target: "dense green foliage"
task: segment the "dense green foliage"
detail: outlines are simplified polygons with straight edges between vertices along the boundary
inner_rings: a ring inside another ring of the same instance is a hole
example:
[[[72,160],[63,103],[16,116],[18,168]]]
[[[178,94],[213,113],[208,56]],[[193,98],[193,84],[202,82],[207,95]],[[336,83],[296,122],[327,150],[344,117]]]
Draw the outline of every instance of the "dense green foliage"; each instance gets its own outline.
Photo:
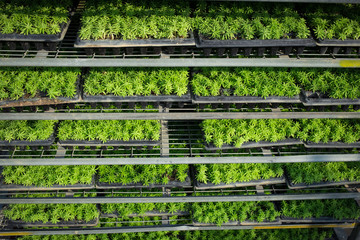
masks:
[[[330,229],[298,229],[254,230],[226,230],[216,231],[212,230],[200,231],[183,231],[161,232],[139,233],[111,234],[87,235],[61,235],[39,236],[26,236],[19,238],[22,240],[122,240],[141,239],[156,240],[160,239],[169,240],[178,240],[182,239],[189,240],[265,240],[263,239],[272,240],[324,240],[329,238],[333,235],[333,231]]]
[[[160,140],[160,130],[161,126],[159,121],[155,120],[78,120],[80,121],[72,120],[67,120],[61,122],[58,129],[58,136],[59,140],[100,140],[104,142],[111,140],[119,140],[123,141],[136,140]]]
[[[193,91],[197,96],[257,96],[265,98],[269,96],[281,96],[292,97],[299,94],[301,89],[308,91],[317,92],[325,94],[332,98],[349,98],[354,99],[360,97],[360,79],[358,70],[324,69],[319,69],[313,68],[309,69],[267,68],[216,68],[202,68],[196,69],[193,78],[191,82]]]
[[[308,200],[286,201],[281,201],[281,210],[282,216],[296,218],[301,219],[308,218],[331,217],[339,220],[346,219],[358,219],[360,216],[360,210],[356,202],[352,199],[332,199],[328,200]]]
[[[64,186],[78,184],[91,184],[93,175],[96,173],[96,166],[3,166],[2,176],[3,175],[5,184],[15,184],[29,186],[35,186],[50,187],[54,185],[60,185]]]
[[[355,5],[349,4],[327,5],[311,4],[308,8],[306,16],[309,20],[309,24],[313,30],[317,39],[338,39],[342,40],[351,39],[360,39],[360,7]]]
[[[239,148],[244,142],[255,141],[255,142],[264,141],[275,142],[289,138],[297,138],[303,141],[309,141],[317,143],[322,142],[326,143],[331,142],[339,142],[352,143],[360,140],[360,122],[356,120],[321,119],[302,119],[298,120],[278,119],[262,119],[240,120],[230,120],[225,119],[221,120],[204,120],[201,125],[202,128],[205,134],[205,139],[207,143],[212,143],[216,146],[221,148],[223,144],[232,144]]]
[[[194,27],[199,30],[199,33],[210,39],[218,39],[222,40],[233,39],[244,39],[248,40],[255,39],[277,39],[298,38],[305,39],[310,36],[310,31],[306,24],[305,19],[301,18],[292,5],[276,4],[252,4],[239,2],[231,3],[227,2],[215,3],[203,1],[199,3],[195,13]]]
[[[216,146],[221,148],[223,144],[233,144],[237,147],[241,147],[242,144],[251,141],[267,141],[274,142],[292,137],[296,137],[300,127],[300,123],[294,124],[293,120],[281,119],[267,119],[235,120],[229,120],[226,119],[222,120],[204,120],[201,125],[202,128],[205,134],[206,143],[212,143]]]
[[[343,98],[352,98],[350,99],[360,98],[360,79],[358,70],[329,69],[318,69],[314,68],[308,69],[296,69],[292,68],[289,72],[289,78],[294,78],[297,84],[302,88],[307,91],[317,92],[325,94],[332,98],[340,99]]]
[[[20,68],[4,68],[0,69],[0,100],[8,99],[11,100],[17,100],[23,97],[26,98],[33,98],[41,92],[44,92],[51,99],[61,96],[68,97],[73,97],[76,93],[76,84],[78,77],[81,73],[80,69],[76,68],[72,69],[54,68],[30,68],[22,67]]]
[[[95,204],[10,204],[8,209],[3,210],[4,216],[12,220],[21,220],[27,222],[35,222],[39,221],[45,223],[50,222],[54,224],[58,223],[61,221],[65,221],[82,220],[86,222],[93,220],[99,216],[99,213],[97,209]]]
[[[228,184],[238,182],[244,182],[263,179],[268,179],[283,176],[283,170],[281,164],[262,164],[253,163],[249,164],[199,164],[195,165],[196,173],[196,178],[198,182],[206,183],[209,181],[214,184],[219,184],[224,183]]]
[[[111,94],[124,97],[138,95],[144,96],[155,95],[175,95],[182,96],[188,92],[188,68],[109,68],[103,69],[92,69],[86,78],[84,84],[84,92],[90,95],[109,95]]]
[[[193,91],[197,96],[217,96],[221,95],[226,96],[260,96],[265,98],[269,96],[283,96],[292,97],[300,93],[300,87],[296,85],[295,79],[290,75],[287,69],[263,68],[201,68],[196,70],[191,82]]]
[[[99,217],[99,212],[95,204],[10,204],[3,212],[4,216],[12,220],[19,220],[27,222],[35,222],[39,221],[45,223],[50,223],[56,224],[62,221],[69,221],[78,220],[88,222],[95,219],[95,218]],[[43,198],[54,197],[54,194],[19,194],[14,196],[16,197]],[[61,198],[61,194],[57,196]]]
[[[292,182],[296,184],[301,183],[311,184],[316,183],[327,181],[334,182],[345,181],[360,181],[360,162],[325,162],[323,163],[295,163],[287,164],[286,167],[287,172]]]
[[[188,175],[188,165],[184,164],[179,165],[113,165],[115,166],[102,165],[98,167],[99,173],[99,181],[107,183],[120,183],[124,185],[134,183],[140,183],[146,186],[150,184],[166,184],[170,181],[176,181],[185,182]]]
[[[116,213],[120,216],[125,217],[129,217],[129,215],[136,214],[142,216],[146,214],[146,212],[151,212],[151,211],[163,213],[168,213],[172,214],[178,212],[183,212],[189,210],[189,203],[180,202],[178,203],[144,203],[138,204],[140,203],[116,204],[101,204],[101,212],[109,214]],[[158,193],[154,192],[155,193],[142,193],[141,197],[163,197],[163,192]],[[137,197],[140,195],[137,193],[131,193],[126,194],[125,193],[121,194],[113,194],[110,196],[123,197]],[[170,196],[186,196],[186,193],[174,193]]]
[[[183,38],[188,37],[188,33],[192,28],[192,22],[190,16],[190,9],[187,1],[177,2],[165,0],[151,1],[142,0],[138,1],[122,0],[111,1],[101,0],[92,0],[86,2],[86,7],[81,19],[81,28],[79,33],[80,39],[92,39],[96,40],[103,39],[121,39],[125,40],[142,39],[148,39],[150,38],[157,39],[168,38],[166,39]]]
[[[58,121],[48,120],[29,121],[27,120],[0,120],[0,140],[5,140],[10,142],[12,140],[25,140],[29,141],[42,140],[47,140],[53,134],[55,123]]]
[[[0,1],[0,33],[5,34],[10,34],[14,33],[26,35],[31,34],[56,34],[61,32],[60,24],[68,22],[68,16],[69,12],[67,8],[71,6],[72,2],[71,0],[50,1],[46,0],[40,0],[36,1],[28,0],[12,0],[11,2],[7,1]]]
[[[270,221],[274,221],[276,217],[280,216],[280,212],[276,210],[274,205],[272,202],[268,202],[262,201],[264,202],[212,202],[194,203],[191,205],[191,209],[192,215],[195,221],[202,223],[209,223],[216,224],[219,226],[230,221],[237,221],[241,222],[248,221],[262,222],[267,220]],[[212,194],[205,194],[208,195],[214,195]]]

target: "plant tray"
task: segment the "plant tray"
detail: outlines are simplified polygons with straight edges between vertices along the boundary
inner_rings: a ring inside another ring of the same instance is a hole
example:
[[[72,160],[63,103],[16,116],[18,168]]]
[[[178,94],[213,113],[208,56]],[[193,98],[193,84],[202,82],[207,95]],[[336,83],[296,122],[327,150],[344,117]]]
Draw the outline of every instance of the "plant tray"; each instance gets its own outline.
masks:
[[[136,213],[128,215],[128,217],[155,217],[172,216],[185,216],[190,215],[190,213],[185,211],[181,211],[172,213],[166,212],[152,211],[148,211],[150,212],[146,212],[143,214],[136,214]],[[117,213],[105,214],[107,213],[101,213],[101,215],[100,216],[104,218],[116,218],[123,217]]]
[[[78,76],[78,78],[76,82],[76,92],[75,96],[71,98],[65,97],[58,97],[55,99],[51,99],[44,94],[37,93],[39,94],[33,98],[29,98],[23,97],[17,100],[6,100],[0,101],[0,108],[19,107],[34,106],[47,105],[51,105],[64,104],[71,103],[80,102],[80,76]]]
[[[87,95],[85,92],[83,95],[83,101],[86,102],[180,102],[191,102],[191,96],[189,91],[187,94],[181,96],[173,95],[161,95],[155,96],[157,95],[143,96],[128,96],[124,97],[112,95]]]
[[[0,145],[1,147],[20,146],[51,146],[55,140],[54,133],[46,140],[37,140],[33,141],[19,140],[14,140],[10,141],[0,140]]]
[[[125,40],[120,39],[116,40],[81,40],[78,36],[74,46],[80,48],[113,48],[136,47],[166,47],[170,46],[177,47],[184,47],[188,46],[190,47],[195,46],[195,40],[192,32],[189,32],[189,38],[163,39],[147,39]]]
[[[336,182],[325,181],[313,183],[312,184],[298,183],[296,184],[292,182],[291,178],[287,172],[288,171],[285,171],[286,181],[286,183],[289,189],[297,189],[314,188],[323,187],[338,186],[345,185],[360,184],[360,181],[345,181],[347,180]]]
[[[191,181],[189,175],[189,173],[185,181],[186,182],[174,181],[169,181],[168,184],[150,184],[146,186],[141,183],[132,183],[124,185],[120,183],[108,183],[100,182],[98,176],[96,183],[96,189],[121,189],[140,188],[163,188],[161,187],[170,188],[188,188],[192,187]]]
[[[308,141],[309,142],[305,142],[304,145],[307,148],[341,148],[339,149],[348,148],[360,148],[360,142],[350,143],[336,142],[320,143],[316,143]]]
[[[201,34],[199,34],[196,42],[196,47],[201,48],[230,48],[234,47],[241,48],[249,48],[256,47],[260,48],[269,47],[316,47],[316,43],[314,39],[310,38],[306,39],[272,39],[262,40],[258,39],[250,40],[246,40],[242,39],[238,40],[216,40],[218,39],[210,40],[208,39]]]
[[[240,148],[259,148],[266,147],[285,146],[296,145],[303,144],[303,142],[297,139],[285,139],[287,140],[282,140],[275,142],[260,141],[258,142],[247,142],[243,144],[242,144]],[[211,143],[206,145],[205,144],[205,149],[209,151],[219,150],[223,150],[240,149],[232,145],[225,144],[220,148],[217,147]]]
[[[324,40],[317,40],[316,45],[322,47],[360,47],[360,40],[346,39],[347,40],[331,39],[326,39]]]
[[[1,176],[0,181],[0,192],[5,191],[36,191],[55,190],[73,190],[94,189],[95,187],[95,174],[92,179],[92,183],[90,184],[77,184],[64,186],[62,185],[54,185],[50,187],[32,186],[28,186],[13,184],[8,184],[4,183],[4,178],[5,177]]]
[[[277,217],[275,221],[270,221],[266,220],[260,223],[260,222],[253,221],[247,220],[243,222],[235,221],[230,221],[226,223],[223,223],[222,226],[238,226],[242,225],[249,226],[255,225],[257,226],[268,225],[272,225],[281,224],[281,222],[280,217]],[[193,225],[196,226],[217,226],[217,224],[215,223],[202,223],[194,221],[193,220]]]
[[[59,140],[59,145],[62,146],[158,146],[160,145],[160,141],[143,140],[139,140],[123,141],[112,140],[105,142],[105,143],[99,140],[93,140],[89,141],[83,140]]]
[[[266,99],[262,97],[248,96],[200,96],[194,95],[193,103],[196,104],[220,103],[240,103],[244,104],[251,103],[257,104],[255,103],[279,103],[277,104],[285,103],[290,104],[301,103],[300,96],[298,95],[294,97],[284,97],[270,96],[266,98]]]
[[[16,41],[27,42],[58,42],[63,40],[66,33],[70,24],[71,20],[70,19],[67,23],[63,23],[60,25],[61,29],[61,32],[57,34],[32,34],[26,35],[14,33],[12,34],[4,34],[0,33],[0,41],[8,41],[12,42]]]
[[[315,93],[308,91],[302,91],[303,98],[304,100],[303,102],[304,106],[329,106],[348,105],[360,105],[360,100],[359,98],[355,99],[343,98],[345,99],[337,99],[328,97],[323,95],[323,94],[315,92]]]
[[[64,222],[62,221],[58,223],[54,224],[50,222],[47,223],[39,222],[30,223],[19,220],[7,220],[8,224],[8,226],[25,228],[26,227],[90,227],[97,226],[99,223],[99,218],[97,218],[88,222],[77,220]]]
[[[296,218],[282,216],[281,218],[281,222],[286,223],[344,223],[349,222],[351,223],[357,221],[354,219],[348,219],[338,220],[331,217],[327,217],[311,218],[300,219]]]
[[[206,183],[199,183],[194,177],[195,181],[195,188],[196,190],[215,189],[224,189],[228,188],[245,187],[249,186],[268,185],[281,184],[286,183],[285,177],[281,177],[277,178],[263,179],[244,182],[237,182],[228,184],[222,183],[216,185],[212,183],[204,184]]]

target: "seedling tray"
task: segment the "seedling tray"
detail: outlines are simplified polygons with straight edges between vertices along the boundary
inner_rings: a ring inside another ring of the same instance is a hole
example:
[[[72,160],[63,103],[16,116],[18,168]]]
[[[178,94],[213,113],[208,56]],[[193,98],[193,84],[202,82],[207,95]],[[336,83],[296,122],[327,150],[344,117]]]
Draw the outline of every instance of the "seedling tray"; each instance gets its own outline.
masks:
[[[190,213],[185,211],[181,211],[172,213],[166,212],[152,211],[148,211],[150,212],[146,212],[143,214],[136,214],[136,213],[128,215],[128,217],[155,217],[172,216],[185,216],[190,215]],[[107,218],[116,218],[123,217],[117,213],[111,213],[109,214],[103,213],[102,212],[100,217]]]
[[[316,45],[322,47],[360,47],[360,40],[348,39],[344,40],[334,39],[325,39],[323,40],[317,40]]]
[[[62,221],[58,223],[54,224],[50,222],[47,223],[39,222],[30,223],[19,220],[7,220],[8,224],[8,226],[25,228],[26,227],[94,227],[98,225],[99,223],[99,218],[97,218],[88,222],[76,220],[74,221],[65,221],[67,222]]]
[[[303,98],[303,102],[304,106],[330,106],[349,105],[360,105],[360,98],[354,99],[345,98],[341,99],[337,99],[328,97],[316,92],[315,93],[308,91],[302,91]]]
[[[65,97],[58,97],[55,99],[50,99],[50,98],[46,96],[46,94],[39,93],[33,98],[31,98],[23,97],[17,100],[6,100],[0,101],[0,108],[19,107],[31,106],[50,105],[64,104],[71,103],[80,102],[80,76],[78,76],[78,78],[76,82],[76,92],[75,96],[71,98]]]
[[[99,140],[93,140],[89,141],[83,140],[59,140],[59,145],[64,146],[158,146],[160,145],[160,141],[140,140],[122,141],[112,140],[105,142],[103,142]]]
[[[80,48],[113,48],[136,47],[167,47],[171,46],[176,47],[184,47],[188,46],[191,47],[195,46],[195,40],[192,32],[189,32],[189,38],[161,39],[146,39],[124,40],[119,39],[115,40],[81,40],[78,36],[74,46]]]
[[[286,183],[285,177],[279,177],[281,178],[276,178],[264,179],[256,180],[245,182],[237,182],[228,184],[224,183],[216,184],[216,185],[212,183],[204,184],[206,183],[199,183],[194,177],[195,181],[195,189],[197,190],[216,189],[222,189],[231,188],[242,187],[253,186],[264,185],[268,185],[281,184]]]
[[[303,144],[303,142],[297,139],[285,139],[287,140],[282,140],[275,142],[260,141],[258,142],[247,142],[243,144],[242,144],[240,148],[259,148],[266,147],[285,146],[296,145]],[[205,144],[205,149],[209,151],[222,150],[227,150],[236,149],[240,149],[232,145],[225,144],[220,148],[217,147],[211,143],[206,145]]]
[[[350,143],[336,142],[320,143],[316,143],[308,141],[304,143],[304,146],[307,148],[337,148],[341,149],[346,148],[360,148],[360,142]]]
[[[211,40],[207,38],[201,34],[197,34],[198,36],[196,43],[196,47],[201,48],[225,48],[238,47],[242,48],[247,47],[245,48],[252,47],[316,47],[316,42],[313,38],[303,39],[269,39],[263,40],[259,39],[249,40],[242,39],[236,40],[216,40],[218,39]]]
[[[188,93],[184,95],[180,96],[174,95],[161,95],[155,96],[157,95],[143,96],[128,96],[124,97],[112,95],[89,95],[85,93],[83,95],[83,101],[86,102],[191,102],[191,96],[189,90]]]
[[[170,188],[188,188],[192,187],[190,178],[188,173],[188,175],[185,181],[186,182],[174,181],[169,181],[168,184],[150,184],[146,186],[141,183],[132,183],[124,185],[125,184],[117,183],[108,183],[100,182],[98,177],[96,183],[96,189],[121,189],[140,188],[163,188],[161,187]]]
[[[348,219],[338,220],[331,217],[326,217],[312,218],[308,218],[302,219],[289,217],[281,216],[281,222],[284,223],[345,223],[349,222],[351,223],[357,221],[354,219]]]
[[[4,178],[5,177],[1,176],[0,183],[0,192],[3,191],[34,191],[53,190],[73,190],[94,189],[95,187],[95,174],[92,179],[92,183],[90,184],[77,184],[64,186],[62,185],[56,185],[58,184],[49,187],[33,186],[27,186],[15,184],[7,184],[4,182]]]
[[[51,146],[55,140],[54,133],[46,140],[37,140],[33,141],[19,140],[13,140],[9,142],[10,141],[1,140],[0,142],[0,146],[3,147],[22,146]]]
[[[291,178],[287,172],[288,171],[285,171],[286,181],[286,183],[289,189],[299,189],[314,188],[323,187],[338,186],[345,185],[360,184],[360,181],[345,181],[347,180],[336,182],[324,181],[310,184],[300,183],[296,183],[296,184],[292,182]]]
[[[301,103],[300,97],[299,95],[292,97],[282,97],[272,96],[266,97],[266,99],[262,97],[248,96],[202,96],[194,95],[193,101],[191,101],[195,104],[221,103],[228,103],[232,104],[239,103],[245,104],[250,103],[258,104],[263,103],[276,103],[280,104],[283,103],[292,104]]]
[[[272,225],[281,224],[281,222],[280,217],[277,217],[275,221],[270,221],[266,220],[260,223],[260,222],[253,221],[247,220],[242,222],[236,221],[230,221],[226,223],[223,223],[220,225],[225,226],[237,226],[241,225],[250,226],[256,225],[257,226],[268,225]],[[193,225],[196,226],[217,226],[217,224],[215,223],[202,223],[195,221],[193,221]]]

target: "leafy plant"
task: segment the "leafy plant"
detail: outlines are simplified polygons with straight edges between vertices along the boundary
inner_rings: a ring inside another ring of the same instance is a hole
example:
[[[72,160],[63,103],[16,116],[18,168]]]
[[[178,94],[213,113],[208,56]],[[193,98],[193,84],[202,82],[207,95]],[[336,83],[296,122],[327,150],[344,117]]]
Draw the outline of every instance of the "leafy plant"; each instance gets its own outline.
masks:
[[[54,127],[57,121],[51,120],[40,120],[36,121],[20,120],[2,120],[0,123],[0,140],[10,141],[15,140],[24,140],[29,141],[42,140],[46,140],[50,138],[54,131]]]
[[[5,34],[20,34],[24,35],[35,34],[56,34],[61,32],[60,25],[68,22],[69,11],[67,8],[71,7],[73,1],[67,0],[54,1],[40,0],[35,2],[30,0],[16,0],[11,2],[5,1],[0,2],[0,33]]]
[[[282,216],[295,218],[302,219],[308,218],[331,217],[339,220],[348,219],[358,219],[360,216],[360,210],[355,201],[351,199],[328,199],[324,200],[308,200],[286,201],[281,201],[281,212]]]
[[[59,125],[58,131],[58,135],[59,140],[99,140],[103,142],[111,140],[119,140],[123,141],[136,140],[160,140],[160,130],[161,126],[159,121],[155,120],[83,120],[76,121],[68,120],[64,120]]]
[[[308,6],[307,10],[305,15],[309,21],[310,26],[313,30],[315,34],[316,38],[323,40],[326,39],[337,39],[341,40],[354,39],[356,40],[360,38],[360,19],[359,15],[360,7],[355,5],[347,4],[337,5],[312,5]]]
[[[293,183],[303,183],[310,184],[322,182],[327,181],[331,182],[348,181],[360,181],[360,164],[357,162],[325,162],[323,163],[295,163],[287,164],[286,167],[287,173],[289,174],[290,178]]]
[[[201,223],[209,223],[216,224],[219,226],[230,221],[237,221],[241,222],[248,221],[262,222],[267,220],[268,221],[274,221],[281,214],[275,208],[273,202],[267,202],[264,201],[260,202],[213,202],[193,203],[191,206],[191,210],[194,220]],[[215,194],[207,193],[201,193],[201,195],[206,195],[210,196]],[[229,195],[229,193],[224,193],[225,195]]]
[[[321,119],[302,119],[298,120],[278,119],[269,119],[231,120],[225,119],[223,120],[204,120],[201,125],[205,135],[205,139],[207,143],[212,143],[217,147],[221,148],[224,144],[233,145],[236,147],[240,147],[244,143],[251,141],[257,142],[262,141],[275,142],[290,138],[296,138],[305,141],[309,141],[317,143],[321,142],[325,143],[332,142],[339,142],[352,143],[360,140],[360,122],[356,120]]]
[[[199,96],[259,96],[265,98],[271,96],[281,96],[292,97],[300,93],[300,87],[296,85],[295,79],[290,75],[287,69],[263,68],[202,68],[196,69],[191,82],[194,93]]]
[[[50,223],[56,224],[62,221],[83,221],[88,222],[95,219],[95,218],[99,217],[99,212],[95,204],[10,204],[7,208],[3,210],[4,216],[12,220],[20,220],[26,222],[35,222]],[[19,194],[14,197],[31,197],[35,198],[48,197],[53,197],[55,194],[35,194],[23,195]]]
[[[190,8],[188,2],[176,2],[163,0],[152,2],[144,0],[139,1],[119,0],[110,2],[103,0],[92,0],[86,2],[85,8],[81,20],[81,28],[79,33],[80,39],[91,39],[95,40],[104,39],[120,39],[124,40],[145,39],[160,39],[164,38],[168,39],[183,38],[187,38],[189,33],[192,29],[192,20],[190,17]]]
[[[81,73],[80,69],[77,68],[65,70],[61,68],[32,68],[22,67],[20,68],[4,68],[0,69],[0,100],[8,99],[11,100],[17,100],[21,98],[32,98],[41,96],[43,92],[51,99],[53,99],[62,96],[71,98],[75,96],[76,92],[76,83],[78,78]]]
[[[15,184],[29,186],[33,186],[50,187],[54,185],[59,185],[64,186],[78,184],[91,184],[93,175],[96,173],[96,166],[3,166],[2,176],[4,177],[4,184]]]
[[[240,2],[233,3],[225,2],[218,3],[204,2],[199,2],[195,11],[194,26],[205,38],[212,39],[226,40],[235,39],[243,39],[247,40],[258,39],[291,39],[298,38],[305,39],[310,36],[310,31],[306,24],[306,22],[297,12],[292,4],[252,4]]]
[[[188,92],[188,68],[152,68],[148,69],[136,68],[105,68],[103,69],[93,69],[85,79],[84,86],[84,92],[90,95],[113,95],[125,97],[126,96],[134,96],[165,95],[175,95],[182,96]]]
[[[219,184],[223,183],[228,184],[238,182],[244,182],[263,179],[268,179],[283,176],[283,170],[281,164],[263,164],[252,163],[248,164],[199,164],[195,165],[196,173],[196,177],[197,181],[205,183],[209,181],[214,184]]]
[[[188,165],[184,164],[179,165],[118,165],[110,166],[106,165],[102,165],[98,167],[99,173],[99,181],[107,183],[120,183],[124,185],[135,183],[140,183],[146,186],[150,184],[167,184],[171,181],[176,181],[185,182],[188,175]]]

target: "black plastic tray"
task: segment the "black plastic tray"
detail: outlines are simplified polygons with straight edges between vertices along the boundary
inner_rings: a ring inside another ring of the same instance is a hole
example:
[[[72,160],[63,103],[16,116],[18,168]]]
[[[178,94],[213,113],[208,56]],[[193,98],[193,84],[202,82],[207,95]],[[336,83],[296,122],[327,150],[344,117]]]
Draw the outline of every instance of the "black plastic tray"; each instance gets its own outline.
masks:
[[[246,182],[237,182],[228,184],[222,183],[216,185],[212,183],[204,184],[206,183],[199,183],[194,177],[195,185],[195,189],[197,190],[216,189],[224,189],[228,188],[245,187],[250,186],[267,185],[282,184],[286,182],[285,177],[281,177],[277,178],[263,179],[258,180],[254,180]]]
[[[88,222],[82,221],[70,221],[64,222],[62,221],[55,224],[54,224],[50,222],[47,223],[39,222],[30,223],[19,220],[7,220],[8,226],[25,228],[26,227],[93,227],[98,225],[99,223],[99,218],[97,218]]]
[[[0,181],[0,192],[5,191],[34,191],[53,190],[71,190],[94,189],[95,187],[95,174],[92,179],[92,183],[90,184],[77,184],[64,186],[60,185],[54,185],[50,187],[32,186],[28,186],[13,184],[5,184],[4,182],[4,178],[5,177],[1,176]]]
[[[114,40],[81,40],[78,36],[74,46],[80,48],[114,48],[137,47],[165,47],[169,46],[180,47],[184,47],[188,46],[191,47],[195,46],[195,40],[192,32],[189,32],[189,38],[163,39],[147,39],[125,40],[120,40],[122,39]]]
[[[105,143],[99,140],[93,140],[89,141],[83,140],[59,140],[58,144],[61,146],[142,146],[158,146],[160,145],[160,141],[140,140],[122,141],[110,140],[106,142]]]
[[[303,219],[293,218],[289,217],[281,216],[281,222],[286,223],[345,223],[349,222],[352,223],[358,220],[353,219],[348,219],[338,220],[331,217],[327,217],[311,218],[307,218]]]
[[[322,40],[317,40],[316,45],[322,47],[360,47],[360,39],[356,40],[352,39],[341,40],[337,39],[326,39]]]
[[[201,48],[229,48],[236,47],[240,48],[257,47],[316,47],[316,42],[313,38],[303,39],[269,39],[263,40],[259,39],[249,40],[242,39],[236,40],[219,40],[215,39],[213,40],[207,39],[201,34],[195,34],[199,37],[196,40],[196,47]]]
[[[360,148],[360,142],[350,143],[336,142],[320,143],[316,143],[308,141],[303,143],[306,148],[337,148],[341,149],[346,148]]]
[[[307,91],[302,91],[303,99],[303,105],[306,106],[329,106],[348,105],[360,105],[360,100],[359,98],[355,99],[351,99],[347,98],[339,99],[331,98],[327,97],[322,94],[315,92],[315,93]]]
[[[81,75],[79,75],[75,84],[76,84],[76,92],[75,96],[71,98],[65,97],[61,97],[61,96],[54,99],[50,99],[49,97],[43,96],[37,96],[33,98],[25,98],[23,97],[17,100],[4,100],[0,101],[0,108],[17,107],[32,106],[49,105],[53,105],[71,103],[80,102],[80,95],[81,97],[80,88],[80,81]]]
[[[136,214],[136,213],[128,215],[128,217],[154,217],[171,216],[185,216],[190,215],[190,213],[185,211],[181,211],[172,213],[166,212],[152,211],[148,211],[150,212],[146,212],[143,214]],[[108,214],[104,213],[101,213],[100,217],[109,218],[116,218],[123,217],[116,213],[112,213]]]
[[[303,144],[303,142],[297,139],[285,139],[287,140],[282,140],[275,142],[260,141],[258,142],[247,142],[243,144],[242,144],[240,148],[259,148],[266,147],[285,146],[296,145]],[[209,151],[219,150],[223,150],[240,149],[232,145],[225,144],[220,148],[217,147],[211,143],[206,145],[205,144],[205,149]]]
[[[14,140],[10,141],[0,140],[0,145],[1,147],[20,146],[51,146],[55,140],[54,133],[46,140],[37,140],[33,141],[19,140]]]
[[[325,187],[338,186],[345,185],[360,184],[360,181],[345,181],[347,180],[336,182],[324,181],[310,184],[300,183],[296,183],[298,184],[293,183],[290,176],[287,172],[285,169],[286,183],[289,189],[301,189],[312,188]]]
[[[0,33],[0,41],[7,41],[12,42],[16,41],[27,42],[57,42],[62,41],[67,31],[71,21],[71,18],[67,23],[63,23],[60,25],[61,29],[61,32],[57,34],[32,34],[26,35],[14,33],[12,34],[4,34]]]
[[[161,95],[155,96],[157,95],[143,96],[126,96],[126,97],[111,95],[87,95],[84,91],[83,96],[83,101],[86,102],[180,102],[191,102],[191,96],[189,90],[188,93],[184,95],[180,96],[174,95]]]
[[[229,104],[236,103],[244,103],[242,104],[251,103],[280,103],[278,104],[285,103],[290,104],[301,103],[300,96],[298,95],[294,97],[282,97],[272,96],[266,97],[266,99],[262,97],[248,96],[199,96],[194,94],[193,103],[196,104],[220,103],[231,103]]]

